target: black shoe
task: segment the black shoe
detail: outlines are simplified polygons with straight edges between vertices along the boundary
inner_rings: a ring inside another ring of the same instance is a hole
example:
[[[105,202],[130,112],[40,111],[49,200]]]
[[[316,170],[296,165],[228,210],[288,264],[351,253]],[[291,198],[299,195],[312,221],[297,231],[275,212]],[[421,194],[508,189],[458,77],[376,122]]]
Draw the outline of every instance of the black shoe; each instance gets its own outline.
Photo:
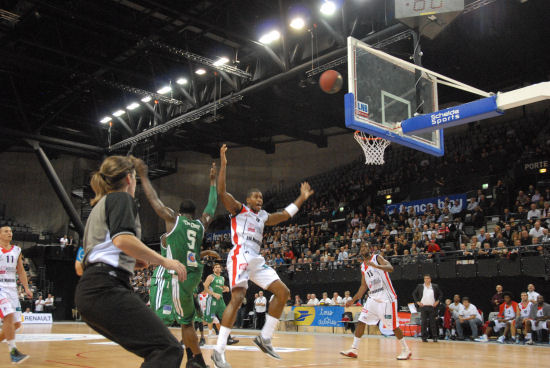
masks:
[[[258,335],[253,341],[260,349],[261,351],[274,358],[274,359],[281,360],[281,358],[275,351],[271,343],[271,339],[265,339],[260,335]]]
[[[211,367],[207,365],[202,362],[199,362],[193,359],[194,360],[189,360],[186,364],[185,368],[209,368]]]
[[[239,340],[235,339],[230,336],[229,336],[227,340],[227,345],[231,345],[236,344],[240,341]]]
[[[199,346],[204,346],[205,344],[205,338],[203,337],[201,337],[199,342]]]
[[[463,341],[466,339],[463,337],[458,337],[457,340],[459,341]]]
[[[13,364],[17,364],[21,363],[30,357],[29,355],[21,354],[23,353],[19,352],[17,348],[13,348],[10,352],[10,356],[12,363]]]
[[[422,341],[423,342],[428,342],[428,339],[423,338]]]

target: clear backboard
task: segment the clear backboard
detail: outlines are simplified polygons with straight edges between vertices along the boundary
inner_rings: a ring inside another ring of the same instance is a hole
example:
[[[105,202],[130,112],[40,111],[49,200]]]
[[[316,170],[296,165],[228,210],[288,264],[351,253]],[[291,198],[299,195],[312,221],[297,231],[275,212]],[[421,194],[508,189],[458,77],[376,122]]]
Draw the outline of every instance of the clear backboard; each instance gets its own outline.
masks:
[[[425,114],[434,112],[438,110],[437,96],[437,78],[416,69],[415,65],[377,50],[358,40],[348,37],[348,80],[349,93],[345,97],[345,112],[346,126],[351,129],[362,131],[375,136],[434,155],[440,156],[444,154],[443,130],[406,135],[401,132],[401,122],[412,117],[416,114]]]

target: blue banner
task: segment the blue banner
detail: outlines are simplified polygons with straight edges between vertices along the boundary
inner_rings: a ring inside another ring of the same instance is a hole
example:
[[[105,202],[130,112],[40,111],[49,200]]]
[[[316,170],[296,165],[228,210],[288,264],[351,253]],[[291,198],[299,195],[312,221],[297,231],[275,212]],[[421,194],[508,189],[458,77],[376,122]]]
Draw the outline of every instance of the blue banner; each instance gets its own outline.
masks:
[[[341,322],[345,309],[343,306],[308,306],[304,307],[293,307],[295,325],[304,326],[336,327],[342,327],[345,325]]]
[[[406,212],[408,212],[411,207],[414,208],[415,214],[423,214],[429,206],[433,207],[437,206],[439,209],[443,209],[445,204],[445,199],[449,198],[448,199],[453,202],[456,200],[458,200],[463,210],[467,207],[467,201],[466,194],[454,194],[450,195],[428,198],[418,200],[387,205],[385,206],[387,214],[393,214],[396,210],[398,214],[404,206]]]
[[[220,231],[212,233],[207,233],[206,236],[206,240],[215,242],[218,241],[229,241],[231,232],[230,230],[222,230],[224,231]]]

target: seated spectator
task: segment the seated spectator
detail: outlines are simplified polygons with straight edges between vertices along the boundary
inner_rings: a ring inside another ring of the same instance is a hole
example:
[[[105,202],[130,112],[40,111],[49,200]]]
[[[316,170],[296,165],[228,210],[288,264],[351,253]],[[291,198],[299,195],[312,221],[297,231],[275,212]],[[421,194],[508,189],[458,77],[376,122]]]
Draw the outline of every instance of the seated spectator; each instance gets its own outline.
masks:
[[[59,239],[59,244],[60,242],[61,249],[64,249],[66,246],[68,242],[68,240],[67,235],[64,235],[63,237]]]
[[[478,336],[478,330],[482,325],[482,319],[480,314],[478,310],[475,305],[470,303],[469,297],[462,297],[462,303],[463,307],[459,309],[458,315],[458,319],[455,324],[458,338],[458,340],[464,340],[464,332],[463,334],[464,327],[469,326],[471,331],[472,337],[475,340]]]
[[[533,228],[529,231],[529,235],[532,239],[535,238],[539,239],[540,237],[541,239],[544,234],[544,231],[543,233],[544,228],[542,226],[541,228],[541,223],[540,221],[536,221]]]
[[[527,344],[531,345],[535,344],[532,338],[532,331],[539,332],[537,331],[546,330],[548,333],[548,321],[550,318],[550,304],[545,303],[543,295],[538,295],[536,304],[531,308],[529,317],[532,323],[526,323],[526,333]]]
[[[528,289],[527,293],[528,297],[528,299],[531,303],[535,304],[537,303],[537,299],[540,294],[539,293],[535,291],[535,287],[534,284],[529,284],[527,288]]]
[[[540,219],[542,216],[541,212],[537,207],[536,203],[532,203],[530,207],[530,209],[527,214],[527,220],[532,221],[530,220],[536,219]]]
[[[516,203],[517,203],[522,206],[525,206],[531,202],[530,198],[522,191],[520,190],[516,199]]]
[[[35,313],[42,313],[44,312],[45,302],[43,299],[42,295],[41,294],[35,302]]]
[[[319,300],[317,299],[315,293],[311,294],[309,301],[307,303],[308,306],[315,306],[319,305]]]
[[[462,202],[458,199],[454,201],[452,206],[449,211],[452,215],[456,215],[462,212]]]
[[[332,303],[332,299],[329,298],[327,292],[323,292],[322,297],[323,298],[319,301],[319,305],[333,305]]]
[[[339,296],[338,292],[334,292],[333,294],[332,303],[331,305],[341,305],[343,304],[343,300],[342,297]]]
[[[508,332],[512,332],[512,338],[515,339],[515,328],[513,328],[512,324],[519,314],[518,306],[517,302],[513,301],[513,295],[509,292],[502,292],[504,302],[499,307],[499,313],[496,320],[490,322],[483,336],[475,340],[479,342],[487,342],[489,336],[491,336],[492,332],[497,333],[501,330],[503,330],[503,334],[496,340],[500,343],[504,343]]]
[[[497,246],[491,253],[491,254],[500,258],[508,258],[508,254],[509,254],[508,250],[503,241],[499,241],[497,244]]]
[[[434,259],[438,264],[440,261],[440,255],[441,249],[439,245],[435,242],[435,239],[432,239],[428,245],[427,250],[429,260],[430,259]]]
[[[302,305],[303,303],[303,302],[299,295],[295,295],[294,306],[298,307]],[[308,295],[309,297],[309,294]]]
[[[474,257],[474,253],[471,251],[467,249],[466,244],[462,243],[461,242],[458,254],[459,258],[464,259],[471,259]]]
[[[344,304],[344,306],[347,302],[352,300],[353,298],[352,299],[350,291],[345,291],[344,298],[342,298],[342,304]]]

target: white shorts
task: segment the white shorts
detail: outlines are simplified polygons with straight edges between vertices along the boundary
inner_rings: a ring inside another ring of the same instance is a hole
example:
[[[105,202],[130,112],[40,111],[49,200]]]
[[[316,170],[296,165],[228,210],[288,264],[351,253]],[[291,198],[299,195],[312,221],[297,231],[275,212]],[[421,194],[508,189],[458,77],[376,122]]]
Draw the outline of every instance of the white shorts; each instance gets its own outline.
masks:
[[[386,327],[393,330],[399,327],[399,324],[397,310],[397,301],[393,302],[379,302],[369,297],[364,306],[359,317],[359,321],[369,325],[377,325],[381,320]]]
[[[275,270],[267,265],[264,258],[253,250],[250,250],[245,247],[238,245],[233,248],[228,255],[227,260],[227,269],[230,280],[230,288],[241,287],[248,288],[248,281],[250,280],[263,289],[267,289],[273,282],[280,279]]]
[[[493,331],[496,332],[500,331],[500,330],[505,328],[507,324],[507,323],[511,323],[511,321],[507,322],[499,322],[498,320],[494,320],[494,324]]]
[[[0,318],[4,319],[4,317],[14,313],[14,322],[21,322],[21,308],[18,296],[17,290],[6,289],[0,289]]]
[[[537,321],[531,320],[531,329],[534,331],[543,330],[541,329],[548,330],[547,321],[539,321],[538,326],[535,326],[535,322]]]

